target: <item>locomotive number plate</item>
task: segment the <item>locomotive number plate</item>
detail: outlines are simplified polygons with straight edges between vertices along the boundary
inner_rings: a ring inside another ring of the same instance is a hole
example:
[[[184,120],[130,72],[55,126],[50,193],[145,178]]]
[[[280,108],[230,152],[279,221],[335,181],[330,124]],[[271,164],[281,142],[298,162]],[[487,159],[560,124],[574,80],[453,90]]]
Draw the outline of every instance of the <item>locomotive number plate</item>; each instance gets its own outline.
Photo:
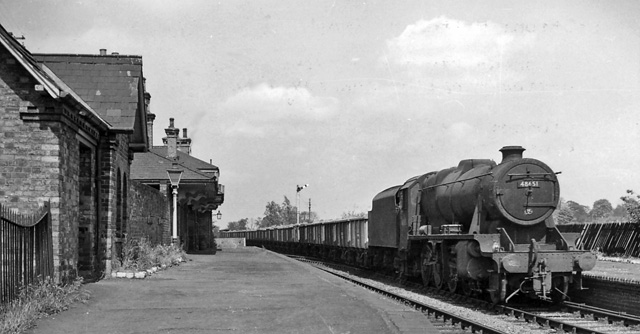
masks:
[[[534,181],[528,180],[530,181],[521,181],[519,182],[517,187],[520,188],[540,188],[539,181]]]

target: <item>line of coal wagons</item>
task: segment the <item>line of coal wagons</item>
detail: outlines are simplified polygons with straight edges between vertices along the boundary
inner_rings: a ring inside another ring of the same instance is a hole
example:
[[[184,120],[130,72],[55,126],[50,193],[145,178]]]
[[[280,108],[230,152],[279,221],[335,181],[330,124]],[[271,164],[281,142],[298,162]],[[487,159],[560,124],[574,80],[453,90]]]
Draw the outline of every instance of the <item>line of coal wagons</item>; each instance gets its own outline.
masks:
[[[366,260],[366,252],[368,244],[368,218],[353,218],[295,225],[277,226],[255,230],[233,231],[220,231],[220,238],[245,238],[247,246],[260,246],[278,252],[311,256],[337,260],[349,263],[364,265]]]

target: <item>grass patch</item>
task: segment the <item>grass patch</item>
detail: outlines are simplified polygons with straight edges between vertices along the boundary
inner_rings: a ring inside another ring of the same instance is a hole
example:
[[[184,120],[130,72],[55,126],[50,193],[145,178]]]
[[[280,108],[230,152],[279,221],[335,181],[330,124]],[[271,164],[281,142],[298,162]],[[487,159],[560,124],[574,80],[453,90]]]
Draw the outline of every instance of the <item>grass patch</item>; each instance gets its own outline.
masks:
[[[78,278],[70,284],[62,285],[58,285],[50,278],[46,278],[38,283],[22,288],[17,299],[5,305],[0,305],[0,333],[15,334],[22,333],[34,325],[35,321],[41,317],[61,312],[69,308],[72,303],[79,301],[84,302],[89,299],[90,295],[88,291],[81,288],[82,282],[82,278]]]
[[[136,271],[150,269],[153,267],[159,267],[170,266],[181,262],[186,261],[186,252],[180,247],[176,245],[157,245],[153,246],[146,238],[134,239],[126,238],[123,243],[122,254],[113,264],[113,271],[121,270],[126,271]]]

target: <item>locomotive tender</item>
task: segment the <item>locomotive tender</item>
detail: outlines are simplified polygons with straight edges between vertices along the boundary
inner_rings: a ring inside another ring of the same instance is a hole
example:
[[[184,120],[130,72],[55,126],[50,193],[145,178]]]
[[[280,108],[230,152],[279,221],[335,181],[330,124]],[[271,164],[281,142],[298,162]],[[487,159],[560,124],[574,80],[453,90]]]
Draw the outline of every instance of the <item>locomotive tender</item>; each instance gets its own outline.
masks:
[[[575,242],[580,233],[560,233],[551,216],[559,203],[559,186],[556,173],[541,161],[523,157],[523,148],[519,146],[506,146],[501,149],[504,158],[499,164],[487,159],[471,159],[461,161],[458,166],[413,177],[402,184],[387,189],[374,196],[368,219],[352,219],[270,228],[253,231],[226,232],[222,237],[246,237],[248,245],[260,245],[279,251],[317,256],[382,270],[395,270],[402,277],[421,277],[424,284],[467,294],[487,294],[494,303],[507,302],[514,296],[519,294],[538,299],[561,301],[565,299],[570,285],[577,289],[582,289],[581,272],[595,267],[597,257],[592,252],[576,249]]]

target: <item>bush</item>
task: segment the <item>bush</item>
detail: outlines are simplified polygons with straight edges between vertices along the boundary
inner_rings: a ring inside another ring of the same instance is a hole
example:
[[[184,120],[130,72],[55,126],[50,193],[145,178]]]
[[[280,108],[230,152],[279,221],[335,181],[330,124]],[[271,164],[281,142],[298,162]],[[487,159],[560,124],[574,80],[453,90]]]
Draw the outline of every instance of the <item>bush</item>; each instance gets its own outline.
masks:
[[[38,283],[22,288],[17,299],[5,305],[0,306],[0,333],[21,333],[32,327],[36,320],[44,316],[54,314],[65,310],[74,302],[78,301],[85,302],[90,296],[88,291],[81,289],[82,282],[82,278],[77,279],[71,283],[66,285],[58,285],[50,278],[46,278]]]
[[[125,238],[123,245],[121,256],[114,263],[113,270],[131,270],[136,271],[149,269],[155,266],[169,266],[186,260],[186,252],[180,247],[176,245],[159,245],[153,246],[146,238],[134,239]]]

